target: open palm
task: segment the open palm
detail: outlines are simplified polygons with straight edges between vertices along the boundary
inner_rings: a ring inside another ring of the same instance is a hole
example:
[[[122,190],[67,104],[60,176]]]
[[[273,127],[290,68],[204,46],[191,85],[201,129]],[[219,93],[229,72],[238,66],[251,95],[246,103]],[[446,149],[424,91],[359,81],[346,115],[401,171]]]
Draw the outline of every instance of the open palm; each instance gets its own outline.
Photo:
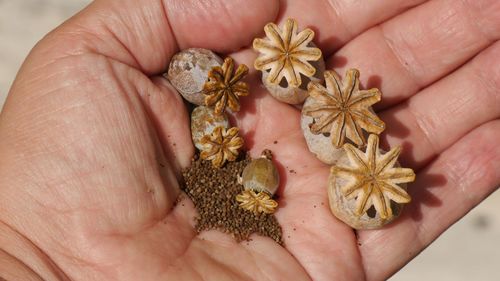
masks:
[[[497,60],[500,55],[500,3],[495,0],[468,1],[434,0],[391,1],[293,0],[218,1],[172,0],[122,1],[97,1],[46,37],[29,56],[15,82],[0,118],[0,247],[7,256],[0,265],[0,272],[21,272],[1,277],[6,279],[34,274],[48,280],[381,280],[393,274],[452,224],[497,188],[500,182],[500,150],[496,144],[500,136],[500,68]],[[272,99],[261,85],[257,72],[250,73],[251,95],[242,100],[242,111],[234,116],[252,154],[256,157],[265,147],[272,150],[281,172],[280,207],[276,215],[283,228],[284,248],[267,238],[252,235],[252,242],[235,243],[230,236],[216,231],[196,233],[193,226],[196,213],[193,205],[186,197],[178,203],[180,169],[188,166],[194,151],[190,138],[188,113],[180,97],[164,78],[158,77],[178,50],[190,47],[202,47],[233,56],[238,62],[253,65],[256,54],[248,48],[253,38],[262,35],[265,22],[282,22],[289,17],[297,19],[301,28],[310,27],[316,31],[315,43],[323,50],[328,67],[342,74],[347,67],[361,69],[361,80],[365,87],[379,87],[385,96],[376,109],[386,123],[385,146],[403,145],[402,164],[417,170],[417,182],[409,187],[413,200],[397,222],[381,230],[355,232],[335,218],[329,210],[326,188],[329,167],[315,159],[308,151],[299,126],[300,110]]]

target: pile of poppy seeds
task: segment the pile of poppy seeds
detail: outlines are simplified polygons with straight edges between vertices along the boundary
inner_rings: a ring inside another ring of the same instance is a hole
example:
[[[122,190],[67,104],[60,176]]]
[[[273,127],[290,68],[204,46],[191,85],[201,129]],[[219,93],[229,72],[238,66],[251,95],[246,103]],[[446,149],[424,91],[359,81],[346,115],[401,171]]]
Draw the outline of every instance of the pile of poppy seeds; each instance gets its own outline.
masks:
[[[228,162],[221,168],[214,168],[210,161],[203,161],[197,154],[192,160],[191,166],[182,172],[184,183],[182,187],[183,191],[187,194],[194,204],[197,210],[198,214],[195,227],[198,233],[205,230],[216,229],[232,235],[238,242],[248,240],[251,233],[257,233],[271,238],[281,245],[283,245],[281,226],[273,215],[264,213],[256,214],[241,208],[235,198],[239,194],[243,191],[243,186],[238,183],[238,177],[242,172],[245,167],[251,160],[250,156],[242,157],[233,162]]]

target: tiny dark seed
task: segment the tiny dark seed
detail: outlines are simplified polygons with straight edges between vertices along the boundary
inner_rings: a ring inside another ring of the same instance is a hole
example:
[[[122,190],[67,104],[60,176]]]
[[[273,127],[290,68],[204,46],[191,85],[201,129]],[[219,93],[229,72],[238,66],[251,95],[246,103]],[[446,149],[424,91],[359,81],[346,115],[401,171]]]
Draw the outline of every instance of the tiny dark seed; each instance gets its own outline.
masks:
[[[229,233],[238,241],[249,240],[249,236],[254,233],[269,237],[283,245],[281,227],[273,215],[260,214],[256,215],[252,212],[241,209],[235,199],[235,198],[244,188],[237,183],[237,175],[241,174],[244,168],[251,160],[250,156],[240,158],[237,162],[230,162],[220,169],[213,168],[210,161],[203,161],[196,155],[192,160],[191,166],[182,172],[184,181],[181,187],[193,202],[197,210],[199,215],[196,219],[196,230],[199,234],[202,230],[217,229],[225,233]]]

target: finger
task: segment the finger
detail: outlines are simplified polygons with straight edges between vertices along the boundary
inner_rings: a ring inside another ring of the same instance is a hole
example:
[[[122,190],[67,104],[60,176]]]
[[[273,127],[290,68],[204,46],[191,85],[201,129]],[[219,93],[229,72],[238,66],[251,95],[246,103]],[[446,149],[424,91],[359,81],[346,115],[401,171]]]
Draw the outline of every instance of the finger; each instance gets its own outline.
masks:
[[[426,1],[426,0],[397,1],[391,0],[367,1],[331,0],[299,1],[291,1],[283,0],[281,7],[281,13],[278,20],[280,23],[285,21],[289,17],[294,18],[299,21],[300,28],[309,27],[313,29],[316,33],[315,42],[322,50],[325,57],[329,56],[337,49],[365,30],[394,16],[410,8]]]
[[[430,84],[455,69],[500,38],[500,16],[500,2],[495,0],[465,1],[441,0],[434,0],[419,6],[364,33],[349,43],[332,57],[328,63],[330,67],[339,68],[342,73],[346,67],[354,67],[361,70],[361,82],[368,87],[379,87],[383,93],[383,101],[375,107],[384,108],[397,103],[413,95],[420,89]]]
[[[403,144],[404,148],[402,156],[403,164],[418,168],[423,166],[428,160],[448,147],[474,128],[493,119],[500,117],[500,95],[498,91],[500,87],[500,68],[496,60],[500,55],[500,41],[483,52],[464,66],[447,77],[432,85],[400,105],[381,113],[380,117],[388,123],[386,132],[389,145]]]
[[[496,120],[488,123],[478,128],[466,136],[447,150],[428,167],[417,175],[417,181],[408,188],[413,200],[396,223],[384,229],[371,231],[363,231],[359,232],[360,251],[363,258],[363,262],[369,280],[383,280],[392,274],[420,252],[451,225],[463,216],[492,192],[497,189],[500,184],[500,168],[497,164],[500,160],[500,148],[497,144],[500,134],[500,121]]]
[[[174,35],[181,49],[189,47],[202,47],[220,52],[224,52],[235,51],[244,46],[248,46],[255,37],[262,32],[263,27],[266,23],[274,20],[278,14],[279,8],[279,0],[237,1],[212,0],[208,1],[190,0],[171,0],[165,1],[165,8],[168,19]]]
[[[83,11],[49,36],[50,42],[44,44],[42,49],[50,55],[44,57],[46,61],[65,55],[72,55],[92,52],[101,54],[136,68],[148,74],[155,74],[165,70],[171,57],[177,50],[195,46],[222,52],[238,49],[249,44],[254,36],[260,31],[265,23],[273,20],[278,10],[278,1],[258,0],[250,2],[241,0],[232,1],[212,0],[207,1],[155,0],[138,1],[130,0],[117,1],[111,0],[97,0]]]

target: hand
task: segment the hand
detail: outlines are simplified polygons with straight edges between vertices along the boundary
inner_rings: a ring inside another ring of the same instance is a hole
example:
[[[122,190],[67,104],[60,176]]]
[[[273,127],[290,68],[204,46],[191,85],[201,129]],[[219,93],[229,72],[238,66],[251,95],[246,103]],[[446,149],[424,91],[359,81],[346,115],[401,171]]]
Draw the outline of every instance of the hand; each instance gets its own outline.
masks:
[[[406,1],[268,1],[216,1],[103,0],[95,2],[43,39],[28,57],[13,85],[0,119],[0,258],[0,277],[25,280],[32,275],[43,279],[104,280],[382,280],[394,273],[500,185],[500,149],[496,144],[500,136],[500,70],[497,59],[500,55],[500,2],[493,0],[469,1],[422,0]],[[213,230],[196,235],[193,227],[194,207],[188,199],[173,207],[179,192],[180,169],[188,166],[195,149],[190,145],[189,116],[179,95],[160,75],[175,52],[190,47],[204,47],[233,57],[250,67],[256,55],[249,47],[253,38],[262,36],[264,23],[274,21],[281,22],[288,17],[296,18],[301,28],[308,26],[316,31],[315,43],[323,50],[328,66],[343,75],[347,67],[359,68],[364,88],[379,87],[385,96],[376,109],[386,123],[385,146],[403,145],[402,165],[416,169],[417,181],[408,188],[414,200],[395,223],[380,230],[355,232],[332,215],[329,209],[326,191],[328,168],[308,152],[299,127],[299,110],[271,98],[262,88],[257,73],[252,74],[251,96],[242,99],[243,109],[235,117],[251,152],[256,157],[264,147],[272,149],[280,166],[295,170],[296,174],[281,170],[280,208],[276,214],[283,228],[286,247],[282,248],[270,239],[256,236],[248,243],[236,243],[227,235]]]

